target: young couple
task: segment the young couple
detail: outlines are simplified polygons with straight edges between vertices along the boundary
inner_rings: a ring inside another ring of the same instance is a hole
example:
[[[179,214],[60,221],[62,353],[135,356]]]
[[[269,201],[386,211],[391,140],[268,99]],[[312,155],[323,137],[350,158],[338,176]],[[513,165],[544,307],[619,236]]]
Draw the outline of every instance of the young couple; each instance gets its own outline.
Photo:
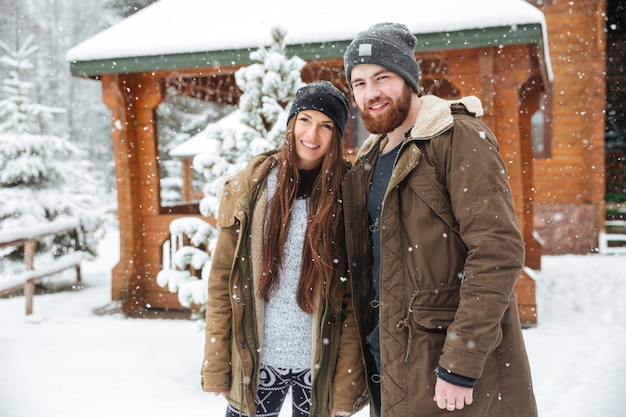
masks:
[[[366,128],[372,133],[361,148],[353,166],[344,160],[343,134],[350,113],[347,98],[329,82],[315,82],[299,89],[290,109],[284,143],[279,149],[258,156],[225,186],[217,220],[220,230],[210,272],[202,382],[204,390],[228,398],[227,416],[277,417],[291,388],[293,417],[352,415],[369,403],[371,416],[395,417],[456,415],[488,417],[537,415],[528,361],[521,332],[514,287],[524,261],[524,244],[517,222],[505,166],[500,156],[496,137],[480,119],[483,107],[474,96],[450,102],[433,96],[418,96],[419,67],[414,54],[416,39],[403,24],[380,23],[357,35],[344,54],[346,77]]]

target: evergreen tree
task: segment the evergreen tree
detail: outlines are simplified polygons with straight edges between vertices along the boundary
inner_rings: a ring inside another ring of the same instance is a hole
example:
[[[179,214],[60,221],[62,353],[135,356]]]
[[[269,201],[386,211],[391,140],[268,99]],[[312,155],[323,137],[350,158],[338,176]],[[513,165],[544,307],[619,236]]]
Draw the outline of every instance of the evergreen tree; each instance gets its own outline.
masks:
[[[233,128],[215,124],[206,128],[206,135],[219,142],[219,152],[200,154],[194,158],[194,167],[202,173],[207,183],[204,190],[205,196],[201,203],[200,209],[203,215],[211,216],[216,214],[223,181],[227,177],[240,170],[246,165],[252,156],[277,147],[284,136],[287,115],[286,110],[295,96],[296,91],[302,85],[301,70],[305,63],[300,57],[286,58],[284,40],[286,32],[279,28],[272,28],[272,43],[269,49],[262,47],[250,53],[250,57],[255,63],[240,69],[235,74],[235,81],[242,93],[239,103],[240,126]]]
[[[94,164],[92,174],[98,183],[99,194],[106,195],[108,205],[116,205],[113,148],[111,138],[111,120],[110,111],[102,101],[102,86],[100,82],[71,75],[65,53],[72,47],[89,37],[96,34],[155,2],[157,0],[101,0],[96,4],[79,0],[0,0],[0,40],[16,49],[23,41],[19,39],[22,33],[34,34],[39,50],[31,59],[34,67],[31,79],[33,86],[31,99],[38,103],[65,108],[65,113],[55,114],[54,120],[47,121],[47,133],[62,136],[69,135],[69,140],[86,153],[86,157]],[[0,66],[0,83],[9,76],[5,67]]]
[[[287,58],[285,54],[285,31],[276,27],[272,31],[272,45],[268,48],[262,47],[251,53],[250,58],[256,62],[235,72],[236,84],[242,92],[238,108],[239,125],[234,127],[216,123],[208,126],[204,133],[206,137],[217,142],[217,151],[197,155],[194,159],[193,166],[202,173],[206,181],[205,195],[199,207],[204,216],[216,216],[223,185],[225,179],[244,168],[252,156],[279,146],[285,132],[287,111],[298,89],[302,86],[301,71],[305,62],[297,56]],[[178,250],[175,256],[175,264],[180,270],[163,269],[157,277],[157,282],[163,287],[167,286],[171,292],[177,292],[181,304],[195,309],[199,317],[203,318],[203,310],[207,295],[206,281],[210,269],[211,257],[217,238],[217,228],[199,218],[180,218],[171,222],[170,231],[173,237],[186,235],[192,244]],[[200,281],[188,271],[190,267],[196,271],[200,271]]]
[[[65,236],[40,243],[38,253],[50,253],[58,256],[68,252],[69,248],[80,245],[80,249],[92,251],[96,230],[101,220],[93,211],[99,205],[93,193],[94,187],[86,163],[81,161],[82,154],[67,138],[45,133],[48,129],[45,122],[64,109],[48,107],[32,101],[32,84],[25,75],[34,67],[29,59],[38,50],[31,35],[17,50],[0,41],[0,48],[5,54],[0,59],[0,64],[9,68],[9,77],[4,79],[0,104],[0,202],[0,230],[7,230],[49,222],[61,218],[79,218],[83,225],[83,236],[69,240]],[[22,248],[15,248],[2,253],[7,259],[22,260]]]

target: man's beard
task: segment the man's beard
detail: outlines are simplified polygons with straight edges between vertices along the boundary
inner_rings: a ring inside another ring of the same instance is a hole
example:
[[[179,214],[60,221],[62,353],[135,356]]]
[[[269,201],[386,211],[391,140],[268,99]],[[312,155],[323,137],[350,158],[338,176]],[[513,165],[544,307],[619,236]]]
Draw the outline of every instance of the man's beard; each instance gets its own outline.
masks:
[[[391,132],[401,125],[405,120],[410,110],[412,97],[410,88],[405,84],[401,95],[397,102],[390,99],[389,108],[382,115],[374,116],[369,113],[368,106],[377,101],[371,101],[366,104],[364,109],[358,110],[366,128],[369,132],[376,134],[383,134]]]

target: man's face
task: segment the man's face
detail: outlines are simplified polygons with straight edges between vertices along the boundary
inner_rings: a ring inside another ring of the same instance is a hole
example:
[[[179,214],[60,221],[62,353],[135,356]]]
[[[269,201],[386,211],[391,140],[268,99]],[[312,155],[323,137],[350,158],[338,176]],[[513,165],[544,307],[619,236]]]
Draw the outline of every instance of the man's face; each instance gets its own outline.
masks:
[[[380,66],[372,64],[359,64],[352,69],[351,81],[354,97],[365,126],[370,133],[383,134],[393,131],[403,123],[409,112],[411,104],[411,90],[402,77]]]

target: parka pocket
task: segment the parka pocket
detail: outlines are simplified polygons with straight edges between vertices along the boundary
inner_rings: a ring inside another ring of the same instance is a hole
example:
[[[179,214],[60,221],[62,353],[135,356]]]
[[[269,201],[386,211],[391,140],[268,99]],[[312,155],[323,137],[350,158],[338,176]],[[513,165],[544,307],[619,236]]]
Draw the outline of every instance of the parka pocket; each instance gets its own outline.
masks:
[[[456,311],[455,309],[447,308],[448,309],[425,307],[416,307],[408,308],[407,316],[396,325],[397,329],[401,331],[406,329],[407,333],[407,344],[405,358],[405,362],[408,362],[411,349],[412,342],[414,338],[422,339],[424,336],[429,337],[433,335],[441,335],[442,338],[445,338],[445,334],[448,328],[454,319]]]
[[[456,309],[448,308],[416,307],[413,307],[413,322],[422,327],[428,330],[438,330],[445,331],[453,321],[456,313]]]
[[[233,215],[229,212],[225,210],[220,210],[217,219],[217,226],[220,228],[225,228],[232,227],[236,224],[236,220],[237,220],[234,215]]]
[[[407,345],[405,359],[407,362],[411,349],[411,344],[414,337],[418,337],[420,333],[445,333],[447,329],[453,321],[456,313],[456,308],[448,307],[435,307],[414,305],[421,300],[419,291],[415,291],[408,301],[407,307],[406,316],[395,325],[398,331],[407,331]]]
[[[218,209],[218,213],[216,221],[219,228],[231,227],[235,224],[236,220],[236,210],[238,210],[236,195],[232,191],[230,182],[227,182],[224,187],[224,188]]]
[[[427,330],[446,330],[454,320],[459,301],[459,287],[455,287],[433,291],[415,291],[409,300],[407,306],[407,315],[405,319],[408,322],[409,317],[411,322]]]

